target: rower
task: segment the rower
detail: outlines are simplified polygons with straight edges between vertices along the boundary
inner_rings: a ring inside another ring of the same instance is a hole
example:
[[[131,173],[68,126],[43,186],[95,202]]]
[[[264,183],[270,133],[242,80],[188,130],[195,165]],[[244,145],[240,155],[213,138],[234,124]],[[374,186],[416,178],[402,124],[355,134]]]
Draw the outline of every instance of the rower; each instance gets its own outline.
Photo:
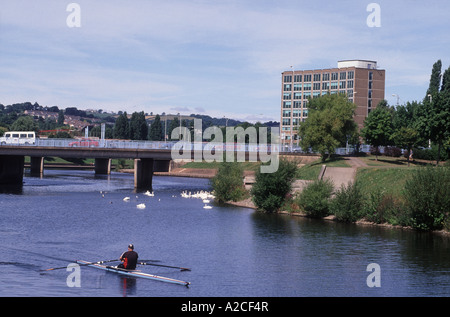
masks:
[[[134,270],[135,269],[137,264],[138,256],[137,252],[134,251],[134,245],[129,243],[128,247],[128,251],[126,251],[118,258],[123,262],[116,267],[121,268],[132,270]]]

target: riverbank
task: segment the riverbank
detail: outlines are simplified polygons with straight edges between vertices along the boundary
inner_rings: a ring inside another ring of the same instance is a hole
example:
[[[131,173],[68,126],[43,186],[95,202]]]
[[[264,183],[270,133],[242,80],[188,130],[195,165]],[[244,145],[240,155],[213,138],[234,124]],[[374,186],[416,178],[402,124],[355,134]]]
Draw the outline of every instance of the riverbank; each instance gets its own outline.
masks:
[[[433,162],[423,161],[415,161],[408,167],[407,162],[401,158],[379,157],[366,156],[368,157],[337,157],[324,163],[319,160],[303,164],[299,169],[297,177],[308,178],[295,180],[292,192],[293,198],[311,182],[318,178],[329,179],[334,183],[335,193],[344,185],[358,181],[359,186],[371,208],[375,208],[377,203],[376,211],[371,211],[366,216],[360,215],[352,222],[358,225],[372,226],[410,230],[416,230],[408,226],[409,220],[406,220],[404,211],[405,201],[403,190],[407,181],[416,174],[420,166],[426,166]],[[203,169],[182,167],[169,174],[164,175],[177,176],[202,177],[213,177],[216,173],[217,169]],[[310,217],[298,209],[296,198],[284,205],[286,206],[277,213],[300,217]],[[240,201],[227,203],[234,206],[257,209],[252,200],[248,197]],[[246,189],[250,190],[254,180],[254,171],[245,170],[244,178]],[[328,221],[342,221],[342,219],[337,219],[334,214],[320,219]],[[448,225],[448,219],[443,230],[433,231],[449,236]]]

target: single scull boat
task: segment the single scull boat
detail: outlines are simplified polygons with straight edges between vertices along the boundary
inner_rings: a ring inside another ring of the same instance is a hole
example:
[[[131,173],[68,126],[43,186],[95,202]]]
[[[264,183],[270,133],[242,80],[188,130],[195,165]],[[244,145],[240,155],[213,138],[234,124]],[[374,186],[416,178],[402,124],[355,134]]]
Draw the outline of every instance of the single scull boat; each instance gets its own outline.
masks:
[[[141,272],[140,271],[123,269],[112,266],[103,265],[86,261],[81,260],[77,260],[77,263],[80,264],[86,265],[91,267],[108,271],[113,272],[124,275],[143,278],[155,280],[165,282],[182,285],[187,286],[191,283],[179,280],[160,276]]]

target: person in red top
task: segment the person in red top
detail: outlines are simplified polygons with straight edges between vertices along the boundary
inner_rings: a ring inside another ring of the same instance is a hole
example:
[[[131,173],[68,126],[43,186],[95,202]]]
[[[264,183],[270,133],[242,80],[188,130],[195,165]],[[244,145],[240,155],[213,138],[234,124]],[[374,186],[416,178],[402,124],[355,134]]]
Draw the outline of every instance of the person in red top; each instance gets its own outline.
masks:
[[[123,268],[131,270],[135,269],[137,264],[138,256],[137,252],[134,251],[134,247],[133,244],[129,244],[131,245],[128,245],[128,251],[124,252],[119,258],[122,263],[118,265],[118,268]]]

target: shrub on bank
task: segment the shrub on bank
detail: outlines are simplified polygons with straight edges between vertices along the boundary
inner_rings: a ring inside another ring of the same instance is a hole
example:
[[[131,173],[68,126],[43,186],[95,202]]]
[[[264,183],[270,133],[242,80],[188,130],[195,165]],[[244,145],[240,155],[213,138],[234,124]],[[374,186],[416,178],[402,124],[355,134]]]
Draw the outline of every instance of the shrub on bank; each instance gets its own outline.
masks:
[[[269,212],[274,212],[278,211],[285,201],[286,196],[291,192],[291,187],[297,171],[297,163],[284,160],[280,160],[279,162],[278,171],[271,173],[262,173],[258,170],[255,176],[255,183],[252,187],[251,193],[253,201],[260,211]]]
[[[376,191],[368,194],[365,201],[363,208],[363,217],[367,220],[379,224],[384,223],[388,223],[394,225],[400,225],[405,226],[409,225],[409,218],[407,213],[405,210],[405,206],[403,200],[389,193],[384,193],[380,191]]]
[[[305,212],[307,216],[314,217],[324,217],[329,215],[329,203],[331,195],[333,191],[333,183],[328,179],[326,180],[317,180],[310,184],[297,196],[296,201],[297,205]]]
[[[360,219],[362,215],[363,206],[364,202],[364,198],[359,184],[355,182],[351,182],[346,186],[343,185],[335,194],[335,197],[331,200],[330,205],[330,212],[335,215],[335,216],[338,221],[349,222],[354,222]]]
[[[220,202],[233,201],[237,201],[244,197],[246,192],[243,181],[243,169],[240,164],[232,162],[222,162],[219,166],[216,176],[211,179],[211,185],[215,194],[216,199]]]
[[[406,182],[405,187],[405,192],[406,206],[411,222],[411,226],[417,229],[424,230],[437,230],[442,229],[449,215],[450,209],[450,168],[446,167],[427,167],[416,170],[411,179]]]

